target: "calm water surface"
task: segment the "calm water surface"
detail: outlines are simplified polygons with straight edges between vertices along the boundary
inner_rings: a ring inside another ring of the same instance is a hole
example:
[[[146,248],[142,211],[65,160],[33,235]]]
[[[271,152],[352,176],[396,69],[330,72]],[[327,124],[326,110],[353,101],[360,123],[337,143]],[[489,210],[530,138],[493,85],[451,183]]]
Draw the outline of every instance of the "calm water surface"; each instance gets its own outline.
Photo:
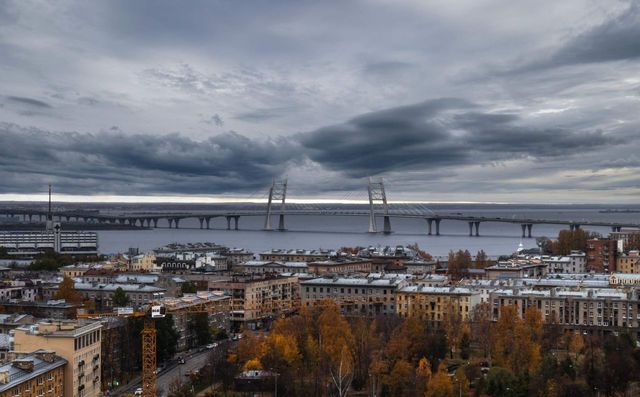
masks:
[[[222,218],[212,219],[212,230],[201,230],[196,219],[181,220],[180,229],[157,228],[152,230],[130,231],[98,231],[101,253],[112,253],[124,251],[133,246],[145,251],[173,242],[213,242],[231,247],[243,247],[256,253],[273,248],[331,249],[346,246],[378,246],[419,243],[420,247],[436,256],[445,256],[450,250],[467,249],[474,253],[481,249],[493,256],[514,252],[520,242],[528,249],[536,246],[535,238],[521,238],[520,224],[512,224],[484,222],[480,226],[480,237],[468,237],[468,222],[442,220],[439,236],[428,236],[426,221],[419,219],[392,219],[393,234],[368,234],[368,217],[357,217],[286,216],[286,232],[261,230],[264,223],[264,217],[240,217],[240,230],[226,231],[226,220]],[[564,220],[577,222],[589,220],[619,221],[640,223],[640,213],[602,213],[598,211],[611,207],[559,206],[548,207],[540,206],[493,206],[489,205],[456,207],[449,205],[434,209],[439,213],[461,213],[468,215],[509,217],[515,219],[531,218]],[[533,225],[533,236],[555,237],[563,227],[559,225]],[[587,229],[606,235],[610,232],[609,228],[595,227]],[[277,225],[277,220],[274,215],[271,225]],[[380,218],[379,227],[383,224]]]

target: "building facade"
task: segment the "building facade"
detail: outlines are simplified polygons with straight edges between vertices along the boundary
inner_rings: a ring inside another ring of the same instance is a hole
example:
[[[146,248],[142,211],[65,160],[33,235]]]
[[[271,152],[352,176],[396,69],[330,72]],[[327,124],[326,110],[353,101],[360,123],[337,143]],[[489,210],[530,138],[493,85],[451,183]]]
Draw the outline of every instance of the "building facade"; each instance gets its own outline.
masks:
[[[618,253],[616,260],[616,271],[620,273],[628,273],[633,274],[640,273],[640,252],[634,250],[627,253]]]
[[[328,299],[336,303],[340,308],[342,313],[346,315],[365,315],[370,316],[394,314],[396,310],[396,291],[398,287],[404,285],[406,278],[401,275],[392,275],[373,274],[366,277],[323,277],[302,281],[300,286],[302,307],[313,307]]]
[[[298,278],[294,276],[264,275],[239,275],[227,280],[209,282],[209,289],[222,291],[231,298],[230,305],[230,318],[232,330],[251,329],[257,329],[262,327],[265,321],[271,321],[280,316],[295,311],[300,305],[299,285]]]
[[[407,318],[416,316],[434,326],[439,326],[452,315],[459,315],[460,321],[468,321],[472,316],[474,307],[482,302],[480,292],[466,287],[431,287],[420,285],[411,285],[399,289],[397,293],[397,314],[402,317]]]
[[[616,268],[617,240],[611,239],[592,239],[587,241],[587,248],[586,255],[587,259],[586,266],[587,271],[610,273],[617,271]]]
[[[97,397],[101,395],[101,322],[77,321],[45,321],[32,325],[19,327],[14,330],[14,351],[18,354],[31,352],[35,349],[42,348],[53,351],[67,361],[64,371],[64,397]]]

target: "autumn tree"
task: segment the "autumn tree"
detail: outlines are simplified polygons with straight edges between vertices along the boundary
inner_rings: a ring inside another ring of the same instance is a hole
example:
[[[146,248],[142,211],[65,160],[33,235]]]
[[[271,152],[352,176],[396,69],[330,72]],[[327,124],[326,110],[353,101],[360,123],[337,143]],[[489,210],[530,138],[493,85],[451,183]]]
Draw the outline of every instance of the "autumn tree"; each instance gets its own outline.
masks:
[[[449,376],[443,363],[441,363],[438,368],[438,370],[429,383],[427,391],[425,395],[427,397],[454,397],[454,391],[453,384]]]
[[[455,372],[453,379],[453,387],[455,395],[462,396],[468,396],[470,391],[470,386],[469,381],[462,367],[459,367]]]
[[[360,317],[353,320],[351,325],[354,341],[353,352],[354,350],[354,370],[353,389],[360,390],[365,386],[368,379],[368,370],[371,364],[372,356],[374,351],[380,349],[380,340],[377,335],[376,330],[376,320],[370,321],[365,318]]]
[[[491,334],[492,320],[491,305],[486,301],[475,306],[472,314],[471,331],[472,340],[479,346],[480,346],[484,354],[484,357],[488,357],[491,347]]]
[[[420,259],[427,260],[429,261],[433,259],[432,255],[425,251],[420,248],[417,242],[416,243],[408,245],[407,247],[414,251]]]
[[[460,302],[452,298],[448,303],[446,307],[446,315],[444,319],[444,327],[447,337],[450,356],[453,359],[453,354],[459,347],[461,338],[464,332],[467,332],[467,326],[463,321],[463,317],[460,308],[461,310]]]
[[[460,250],[456,252],[450,251],[448,259],[448,272],[449,276],[452,281],[457,281],[463,278],[467,273],[469,268],[471,268],[472,258],[471,260],[471,255],[468,250],[464,251]]]
[[[330,303],[326,303],[323,310],[318,318],[318,326],[320,345],[320,351],[322,352],[330,377],[330,381],[339,397],[345,396],[350,386],[353,379],[353,369],[354,360],[351,348],[355,342],[348,322],[340,315],[338,306]]]
[[[477,253],[475,259],[475,268],[479,269],[483,269],[490,265],[489,259],[487,255],[484,250],[480,249]]]
[[[424,396],[428,386],[428,384],[431,380],[432,376],[432,371],[431,364],[426,357],[422,357],[419,361],[415,372],[416,394],[418,396]]]
[[[83,300],[82,296],[75,288],[75,283],[72,279],[68,277],[64,277],[62,281],[59,285],[58,290],[54,296],[55,299],[63,299],[70,303],[75,304],[80,304]]]
[[[395,363],[389,375],[385,379],[385,384],[388,385],[391,395],[396,396],[413,396],[415,392],[414,388],[415,374],[413,366],[407,360],[397,360]]]
[[[511,305],[502,307],[500,316],[496,324],[492,342],[492,357],[498,366],[504,367],[511,370],[516,375],[535,370],[540,362],[540,344],[534,338],[538,337],[537,325],[530,325],[518,316],[516,306]],[[538,316],[534,313],[531,317],[532,321]]]
[[[573,230],[562,230],[559,232],[558,239],[553,242],[551,248],[554,255],[568,255],[573,250],[587,251],[587,240],[599,237],[602,237],[597,233],[593,232],[589,232],[581,228],[578,228]]]

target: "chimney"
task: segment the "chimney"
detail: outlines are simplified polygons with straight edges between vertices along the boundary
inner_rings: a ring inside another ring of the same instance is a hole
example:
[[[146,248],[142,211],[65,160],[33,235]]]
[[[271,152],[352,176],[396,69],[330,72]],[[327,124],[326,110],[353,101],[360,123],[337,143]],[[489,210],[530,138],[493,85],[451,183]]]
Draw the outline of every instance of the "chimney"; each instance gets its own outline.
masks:
[[[0,372],[0,384],[5,384],[9,383],[10,379],[10,372],[7,370]]]
[[[12,362],[13,366],[17,368],[28,372],[32,372],[34,368],[34,364],[33,360],[29,359],[17,359]]]
[[[40,350],[35,353],[35,356],[39,359],[48,363],[53,363],[55,360],[55,352],[50,350]]]

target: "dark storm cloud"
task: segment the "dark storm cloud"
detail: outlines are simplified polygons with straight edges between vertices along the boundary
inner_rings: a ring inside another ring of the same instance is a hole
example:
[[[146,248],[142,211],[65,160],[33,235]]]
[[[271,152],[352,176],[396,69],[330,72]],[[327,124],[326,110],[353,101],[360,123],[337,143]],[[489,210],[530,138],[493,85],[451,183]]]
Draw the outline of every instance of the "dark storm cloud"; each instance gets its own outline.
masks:
[[[527,62],[523,65],[514,69],[515,72],[535,71],[541,69],[563,66],[629,60],[634,60],[640,58],[640,5],[634,2],[620,14],[568,39],[548,56],[536,55],[539,59]]]
[[[202,141],[193,140],[176,134],[164,135],[126,135],[118,131],[105,131],[98,135],[77,133],[56,133],[33,129],[27,129],[9,124],[0,124],[0,178],[3,191],[22,192],[33,191],[34,184],[44,184],[53,179],[57,184],[68,185],[67,193],[85,194],[102,192],[123,194],[158,193],[174,193],[183,194],[243,191],[266,185],[271,177],[283,173],[288,163],[297,159],[293,145],[281,139],[252,140],[233,132],[224,133]]]
[[[623,142],[618,138],[607,137],[602,131],[574,131],[558,128],[539,128],[526,126],[518,115],[510,114],[481,112],[474,105],[460,99],[437,99],[418,104],[369,113],[355,118],[346,123],[323,128],[299,136],[300,142],[308,151],[309,157],[329,169],[342,172],[353,177],[358,177],[402,170],[436,169],[440,167],[490,163],[520,158],[540,158],[564,156],[614,145]]]
[[[9,96],[5,98],[11,102],[23,105],[27,105],[31,107],[39,108],[43,109],[44,108],[51,108],[51,105],[43,101],[31,98],[25,97],[13,96]]]

